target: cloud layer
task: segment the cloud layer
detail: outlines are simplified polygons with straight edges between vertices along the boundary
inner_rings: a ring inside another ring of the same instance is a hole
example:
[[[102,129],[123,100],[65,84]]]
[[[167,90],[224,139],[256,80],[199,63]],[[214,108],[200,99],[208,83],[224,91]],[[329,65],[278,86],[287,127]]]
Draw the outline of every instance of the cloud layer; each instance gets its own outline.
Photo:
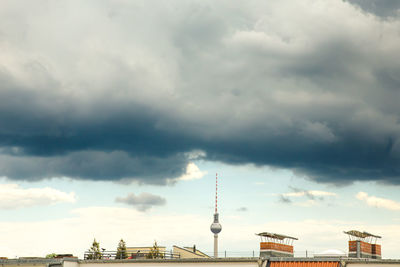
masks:
[[[145,0],[132,3],[121,1],[104,2],[94,1],[81,2],[61,1],[43,2],[39,5],[22,1],[5,1],[0,4],[0,173],[12,179],[34,180],[57,176],[97,180],[134,180],[145,183],[165,184],[171,179],[184,176],[194,154],[203,159],[234,164],[250,163],[290,169],[320,182],[343,184],[358,180],[373,180],[400,185],[400,109],[398,104],[400,83],[399,15],[392,14],[390,20],[365,12],[355,2],[331,1],[281,1],[277,2],[251,1],[234,6],[228,1],[175,1],[161,2]]]
[[[382,17],[386,18],[395,17],[399,15],[400,8],[400,4],[399,1],[395,0],[349,0],[349,2],[354,4],[358,6],[364,10],[365,11],[376,15]]]
[[[89,207],[73,210],[70,216],[49,221],[28,221],[0,222],[0,232],[3,242],[6,246],[0,246],[3,256],[16,257],[15,251],[19,251],[17,256],[43,256],[49,253],[49,247],[56,253],[71,253],[82,258],[84,253],[91,245],[93,238],[100,242],[100,245],[108,250],[115,250],[121,237],[127,242],[127,246],[151,246],[156,239],[159,244],[169,248],[173,245],[184,246],[195,243],[198,248],[207,253],[212,254],[213,246],[213,237],[209,230],[210,218],[197,215],[155,214],[139,212],[133,209],[127,208],[97,207]],[[231,222],[224,225],[224,231],[219,243],[221,251],[227,251],[227,255],[235,255],[234,252],[242,252],[244,256],[251,256],[253,251],[257,251],[259,244],[259,239],[253,234],[268,229],[300,238],[294,245],[296,249],[296,255],[304,257],[306,249],[309,256],[314,252],[320,252],[333,247],[346,251],[348,244],[347,236],[343,233],[343,229],[362,229],[369,232],[376,233],[384,237],[383,258],[395,258],[398,254],[398,241],[400,237],[400,224],[361,224],[355,221],[320,220],[288,221],[272,221],[260,224],[251,224],[240,221],[231,220]],[[42,240],[38,244],[37,240]]]
[[[400,203],[389,199],[377,197],[375,196],[369,196],[367,193],[363,192],[359,192],[356,196],[356,198],[362,201],[363,201],[369,206],[391,210],[400,210]]]
[[[287,204],[289,204],[294,203],[293,198],[306,198],[306,201],[300,202],[295,202],[295,205],[308,207],[316,205],[320,202],[324,201],[326,197],[336,197],[337,195],[336,193],[324,191],[316,190],[306,190],[290,186],[289,187],[292,192],[277,194],[279,197],[279,202]]]
[[[25,189],[20,187],[16,184],[0,184],[0,209],[14,209],[31,207],[36,206],[44,206],[51,205],[59,203],[72,203],[76,201],[76,197],[73,192],[67,193],[51,188],[47,187],[43,188],[31,188]]]

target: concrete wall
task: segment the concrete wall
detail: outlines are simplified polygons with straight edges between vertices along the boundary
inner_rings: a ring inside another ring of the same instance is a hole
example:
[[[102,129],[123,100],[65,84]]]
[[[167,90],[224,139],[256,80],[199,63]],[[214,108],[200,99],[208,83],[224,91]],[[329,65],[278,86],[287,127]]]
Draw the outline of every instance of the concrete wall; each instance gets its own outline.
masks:
[[[236,261],[232,260],[220,261],[211,261],[179,260],[175,260],[145,261],[128,261],[105,261],[101,262],[97,261],[96,262],[86,261],[81,261],[78,266],[64,266],[67,267],[205,267],[203,266],[212,267],[259,267],[257,260],[247,261]]]
[[[7,259],[3,260],[0,260],[0,265],[3,267],[63,267],[62,264],[62,260],[54,259]]]
[[[369,262],[365,263],[348,263],[347,262],[346,267],[400,267],[400,262],[394,263],[387,262],[385,263],[380,263]]]
[[[63,263],[63,267],[79,267],[79,265],[78,261],[72,260],[71,261],[65,260]]]
[[[47,267],[47,264],[32,264],[26,263],[28,264],[2,264],[2,266],[13,267]]]

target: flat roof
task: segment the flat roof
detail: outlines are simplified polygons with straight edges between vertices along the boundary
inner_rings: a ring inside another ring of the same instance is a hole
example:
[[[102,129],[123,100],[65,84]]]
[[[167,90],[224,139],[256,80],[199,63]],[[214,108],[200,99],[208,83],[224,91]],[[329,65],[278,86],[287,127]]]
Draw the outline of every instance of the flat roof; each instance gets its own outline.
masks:
[[[359,258],[350,258],[344,257],[330,258],[332,257],[324,258],[288,257],[272,257],[268,258],[250,257],[230,257],[226,258],[212,258],[178,259],[144,259],[106,260],[79,260],[75,258],[53,259],[1,259],[0,264],[3,266],[21,264],[19,265],[32,264],[61,264],[64,262],[95,263],[148,263],[152,262],[157,263],[167,263],[176,262],[186,263],[216,262],[214,263],[221,262],[258,262],[262,261],[277,262],[340,262],[343,264],[352,263],[375,264],[400,264],[400,259],[381,259]]]

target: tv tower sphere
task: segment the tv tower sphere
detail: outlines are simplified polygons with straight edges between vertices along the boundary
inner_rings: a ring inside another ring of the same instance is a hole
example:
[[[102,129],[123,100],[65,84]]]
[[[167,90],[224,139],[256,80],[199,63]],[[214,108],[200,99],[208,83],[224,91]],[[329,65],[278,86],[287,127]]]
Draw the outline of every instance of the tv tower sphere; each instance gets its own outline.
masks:
[[[218,219],[218,215],[220,214],[216,213],[214,215],[214,222],[211,224],[210,229],[212,233],[217,234],[221,232],[222,228],[221,224],[220,224]]]

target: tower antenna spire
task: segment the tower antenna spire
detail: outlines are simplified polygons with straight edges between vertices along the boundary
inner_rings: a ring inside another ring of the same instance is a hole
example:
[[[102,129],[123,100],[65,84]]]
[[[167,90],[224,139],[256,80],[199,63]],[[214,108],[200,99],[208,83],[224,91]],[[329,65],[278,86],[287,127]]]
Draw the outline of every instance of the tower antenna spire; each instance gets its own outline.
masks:
[[[215,203],[215,213],[218,213],[218,173],[216,173],[216,188]]]

